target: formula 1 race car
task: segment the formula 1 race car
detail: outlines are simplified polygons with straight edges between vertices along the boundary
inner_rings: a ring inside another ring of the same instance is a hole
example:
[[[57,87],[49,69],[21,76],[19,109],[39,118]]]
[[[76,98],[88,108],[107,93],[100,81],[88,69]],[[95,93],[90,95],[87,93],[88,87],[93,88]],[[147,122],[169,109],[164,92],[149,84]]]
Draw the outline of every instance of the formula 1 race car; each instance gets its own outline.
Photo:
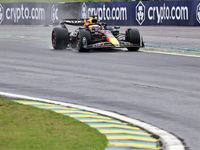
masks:
[[[103,48],[107,49],[112,48],[126,48],[130,51],[138,51],[140,47],[144,47],[144,43],[142,39],[138,30],[137,29],[129,28],[124,32],[126,33],[119,33],[119,26],[112,27],[106,25],[108,24],[101,22],[100,23],[96,17],[97,16],[93,16],[89,19],[79,20],[73,21],[75,20],[62,20],[60,24],[61,24],[62,27],[58,28],[57,27],[53,29],[51,39],[53,48],[56,49],[65,49],[69,47],[74,48],[75,48],[80,52],[87,52],[91,49]],[[83,25],[73,32],[69,32],[67,28],[67,25]]]

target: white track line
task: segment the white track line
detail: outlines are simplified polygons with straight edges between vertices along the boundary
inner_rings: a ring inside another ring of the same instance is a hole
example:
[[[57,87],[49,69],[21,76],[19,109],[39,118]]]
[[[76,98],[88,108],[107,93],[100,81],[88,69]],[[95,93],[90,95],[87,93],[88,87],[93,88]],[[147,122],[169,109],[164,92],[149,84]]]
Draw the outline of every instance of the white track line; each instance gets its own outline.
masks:
[[[156,51],[144,50],[140,50],[138,51],[149,53],[155,53],[160,54],[173,55],[180,56],[191,57],[195,57],[200,58],[200,56],[198,55],[194,55],[190,54],[192,55],[187,54],[173,53],[168,52]]]
[[[112,117],[117,119],[140,127],[155,135],[159,136],[160,139],[163,144],[163,149],[166,150],[185,150],[185,148],[181,141],[176,137],[168,132],[146,123],[139,121],[135,119],[130,118],[119,114],[107,111],[93,108],[79,105],[61,102],[38,98],[20,95],[2,92],[0,92],[0,96],[4,97],[2,98],[15,99],[23,99],[30,100],[39,101],[56,104],[67,106],[80,109],[89,111]]]

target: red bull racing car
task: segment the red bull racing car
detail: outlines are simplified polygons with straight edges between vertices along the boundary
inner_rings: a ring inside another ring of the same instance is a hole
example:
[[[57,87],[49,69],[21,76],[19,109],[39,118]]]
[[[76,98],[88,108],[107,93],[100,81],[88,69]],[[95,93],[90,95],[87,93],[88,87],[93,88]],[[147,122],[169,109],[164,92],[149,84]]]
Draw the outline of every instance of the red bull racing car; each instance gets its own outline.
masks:
[[[51,39],[53,48],[56,49],[65,49],[69,47],[74,48],[75,48],[80,52],[87,52],[92,49],[96,49],[99,48],[103,49],[116,48],[127,48],[129,52],[130,51],[138,51],[140,47],[144,47],[144,43],[142,39],[138,30],[137,29],[129,28],[124,32],[126,33],[120,33],[119,30],[120,26],[111,27],[106,25],[108,24],[101,22],[99,22],[98,19],[93,16],[93,17],[89,19],[79,20],[74,21],[72,20],[64,20],[60,23],[62,27],[58,28],[57,27],[53,29]],[[73,32],[69,32],[67,26],[68,25],[83,25]]]

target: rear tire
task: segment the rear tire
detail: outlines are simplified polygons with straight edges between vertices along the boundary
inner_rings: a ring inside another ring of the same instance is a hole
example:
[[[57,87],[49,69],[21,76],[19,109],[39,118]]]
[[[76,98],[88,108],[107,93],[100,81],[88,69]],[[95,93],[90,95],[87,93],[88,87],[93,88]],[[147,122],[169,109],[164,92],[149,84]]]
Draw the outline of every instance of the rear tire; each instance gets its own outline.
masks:
[[[131,29],[133,28],[129,29],[126,31],[126,41],[131,43],[135,45],[135,47],[128,47],[127,49],[130,51],[138,51],[140,47],[140,42],[141,38],[140,40],[140,34],[138,30],[139,29]]]
[[[90,50],[83,47],[86,45],[89,45],[91,42],[91,35],[89,31],[82,29],[80,29],[77,35],[76,40],[76,46],[78,51],[81,52],[87,52]]]
[[[52,40],[52,45],[54,49],[66,49],[69,43],[69,38],[68,29],[66,28],[54,28],[52,31],[51,42]]]

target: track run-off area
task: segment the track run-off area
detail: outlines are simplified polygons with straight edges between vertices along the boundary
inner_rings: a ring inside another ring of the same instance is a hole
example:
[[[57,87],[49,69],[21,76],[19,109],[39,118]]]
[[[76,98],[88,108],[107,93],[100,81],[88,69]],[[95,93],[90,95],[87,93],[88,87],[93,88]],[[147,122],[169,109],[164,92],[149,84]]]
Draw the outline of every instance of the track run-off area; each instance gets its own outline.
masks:
[[[200,93],[200,74],[200,42],[199,38],[200,36],[199,27],[161,27],[157,26],[149,27],[137,27],[143,37],[146,47],[137,52],[129,52],[125,49],[117,49],[105,51],[101,50],[93,51],[86,53],[80,53],[73,49],[65,50],[53,50],[50,41],[52,27],[34,26],[0,26],[0,58],[0,91],[4,92],[24,95],[87,106],[119,113],[155,126],[165,130],[175,135],[179,138],[192,150],[196,150],[200,145],[200,137],[199,133],[200,125]],[[76,27],[69,26],[69,31],[74,31]],[[121,27],[120,31],[125,32],[126,27]]]

